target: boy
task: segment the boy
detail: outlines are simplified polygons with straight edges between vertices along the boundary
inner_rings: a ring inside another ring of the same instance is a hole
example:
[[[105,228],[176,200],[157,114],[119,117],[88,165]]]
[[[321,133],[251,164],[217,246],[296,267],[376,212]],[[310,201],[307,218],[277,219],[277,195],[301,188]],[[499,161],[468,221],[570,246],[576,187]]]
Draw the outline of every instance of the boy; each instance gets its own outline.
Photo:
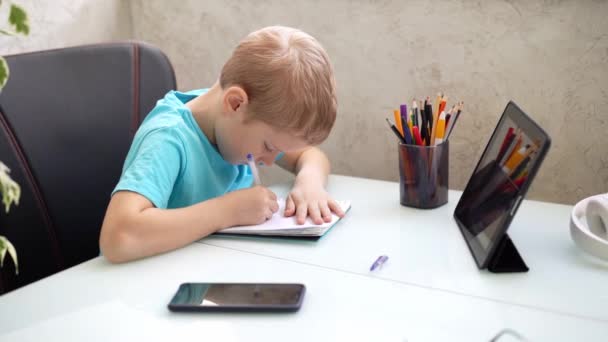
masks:
[[[262,186],[252,186],[252,173],[247,164],[246,155],[252,152],[257,163],[270,165],[276,160],[280,166],[296,174],[294,186],[286,200],[285,216],[296,216],[298,222],[303,223],[308,215],[317,224],[331,220],[331,211],[342,217],[343,211],[324,189],[330,166],[325,154],[315,147],[327,138],[335,120],[337,106],[333,71],[325,51],[314,38],[299,30],[277,26],[253,32],[241,41],[222,69],[219,80],[209,89],[183,93],[172,91],[159,101],[138,130],[126,159],[121,178],[112,195],[101,230],[100,247],[104,256],[111,262],[123,262],[174,250],[228,226],[259,224],[271,217],[278,209],[277,199],[274,193]]]

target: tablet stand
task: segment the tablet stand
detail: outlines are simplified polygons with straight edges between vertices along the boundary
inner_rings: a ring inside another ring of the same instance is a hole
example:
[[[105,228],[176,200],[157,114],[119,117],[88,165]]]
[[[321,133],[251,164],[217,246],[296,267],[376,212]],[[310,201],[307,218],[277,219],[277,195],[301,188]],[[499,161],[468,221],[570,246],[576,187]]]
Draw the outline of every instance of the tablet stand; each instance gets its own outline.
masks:
[[[529,269],[523,260],[509,236],[505,233],[495,251],[488,264],[488,271],[495,273],[523,272],[527,272]]]

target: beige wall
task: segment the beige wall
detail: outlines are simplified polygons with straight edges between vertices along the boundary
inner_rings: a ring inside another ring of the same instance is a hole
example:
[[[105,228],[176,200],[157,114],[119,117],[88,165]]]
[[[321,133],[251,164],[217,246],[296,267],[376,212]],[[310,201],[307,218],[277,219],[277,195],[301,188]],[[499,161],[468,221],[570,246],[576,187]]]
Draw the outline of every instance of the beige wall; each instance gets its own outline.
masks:
[[[332,160],[335,173],[390,180],[398,180],[396,144],[384,121],[392,109],[403,101],[443,91],[453,99],[465,101],[466,109],[451,140],[451,188],[462,189],[507,101],[512,99],[540,123],[553,138],[553,146],[529,194],[531,198],[570,203],[584,196],[608,191],[608,113],[608,19],[608,2],[587,0],[551,1],[468,1],[366,1],[362,0],[300,1],[187,0],[178,2],[155,0],[120,1],[66,0],[49,2],[17,1],[32,10],[32,37],[10,41],[0,37],[0,53],[4,53],[133,37],[153,43],[165,51],[174,64],[180,90],[203,87],[213,84],[223,63],[240,38],[255,29],[274,24],[299,27],[317,37],[326,48],[334,64],[339,90],[339,117],[332,135],[322,146]],[[265,171],[265,181],[286,179],[285,173]]]
[[[335,66],[339,98],[339,117],[332,135],[322,146],[332,159],[335,173],[390,180],[398,180],[396,144],[383,119],[402,101],[443,91],[451,97],[466,102],[466,109],[451,140],[450,186],[457,189],[463,188],[506,103],[512,99],[540,123],[553,138],[553,146],[529,194],[531,198],[571,203],[584,196],[608,191],[608,58],[608,1],[497,1],[365,1],[361,0],[303,1],[183,1],[178,5],[161,0],[141,1],[131,3],[135,37],[158,45],[168,53],[176,68],[179,88],[184,89],[208,86],[215,80],[222,65],[239,39],[254,29],[274,24],[299,27],[317,37],[326,48]],[[266,172],[266,178],[283,179],[283,174]]]
[[[129,39],[133,36],[130,17],[130,2],[120,0],[56,0],[52,1],[32,0],[14,0],[10,2],[20,5],[27,11],[30,19],[30,36],[22,36],[8,37],[0,35],[0,55],[77,45],[125,39]],[[9,1],[3,1],[0,7],[0,28],[8,28],[7,24]]]

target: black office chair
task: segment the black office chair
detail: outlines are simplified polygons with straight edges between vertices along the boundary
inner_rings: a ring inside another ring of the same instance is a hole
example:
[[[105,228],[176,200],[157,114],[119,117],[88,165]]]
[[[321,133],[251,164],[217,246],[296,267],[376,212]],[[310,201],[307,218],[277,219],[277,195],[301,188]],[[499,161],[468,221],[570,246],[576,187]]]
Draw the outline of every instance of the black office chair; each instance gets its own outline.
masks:
[[[168,59],[159,49],[137,41],[81,46],[14,55],[5,57],[11,72],[9,81],[0,94],[0,160],[12,169],[11,176],[22,188],[20,205],[12,207],[8,216],[0,209],[0,235],[6,236],[14,245],[18,253],[19,275],[14,275],[14,266],[7,255],[0,271],[0,294],[27,284],[99,255],[98,239],[103,218],[111,193],[119,178],[123,163],[135,132],[145,116],[165,93],[176,87],[174,71]]]

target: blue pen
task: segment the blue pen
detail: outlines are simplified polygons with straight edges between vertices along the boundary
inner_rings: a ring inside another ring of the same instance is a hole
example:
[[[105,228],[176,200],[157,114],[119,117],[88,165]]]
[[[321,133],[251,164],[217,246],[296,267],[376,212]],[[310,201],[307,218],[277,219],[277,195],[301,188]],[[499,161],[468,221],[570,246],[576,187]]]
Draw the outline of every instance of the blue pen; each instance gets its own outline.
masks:
[[[257,185],[261,185],[261,182],[258,171],[253,155],[250,153],[248,154],[247,155],[247,161],[253,175],[255,184],[257,187]]]
[[[408,125],[407,122],[408,117],[407,112],[407,105],[403,104],[400,107],[401,120],[402,128],[404,134],[404,138],[407,144],[413,144],[414,142]]]
[[[370,271],[374,271],[377,268],[382,265],[388,260],[388,256],[384,255],[380,255],[372,265],[370,268]]]

